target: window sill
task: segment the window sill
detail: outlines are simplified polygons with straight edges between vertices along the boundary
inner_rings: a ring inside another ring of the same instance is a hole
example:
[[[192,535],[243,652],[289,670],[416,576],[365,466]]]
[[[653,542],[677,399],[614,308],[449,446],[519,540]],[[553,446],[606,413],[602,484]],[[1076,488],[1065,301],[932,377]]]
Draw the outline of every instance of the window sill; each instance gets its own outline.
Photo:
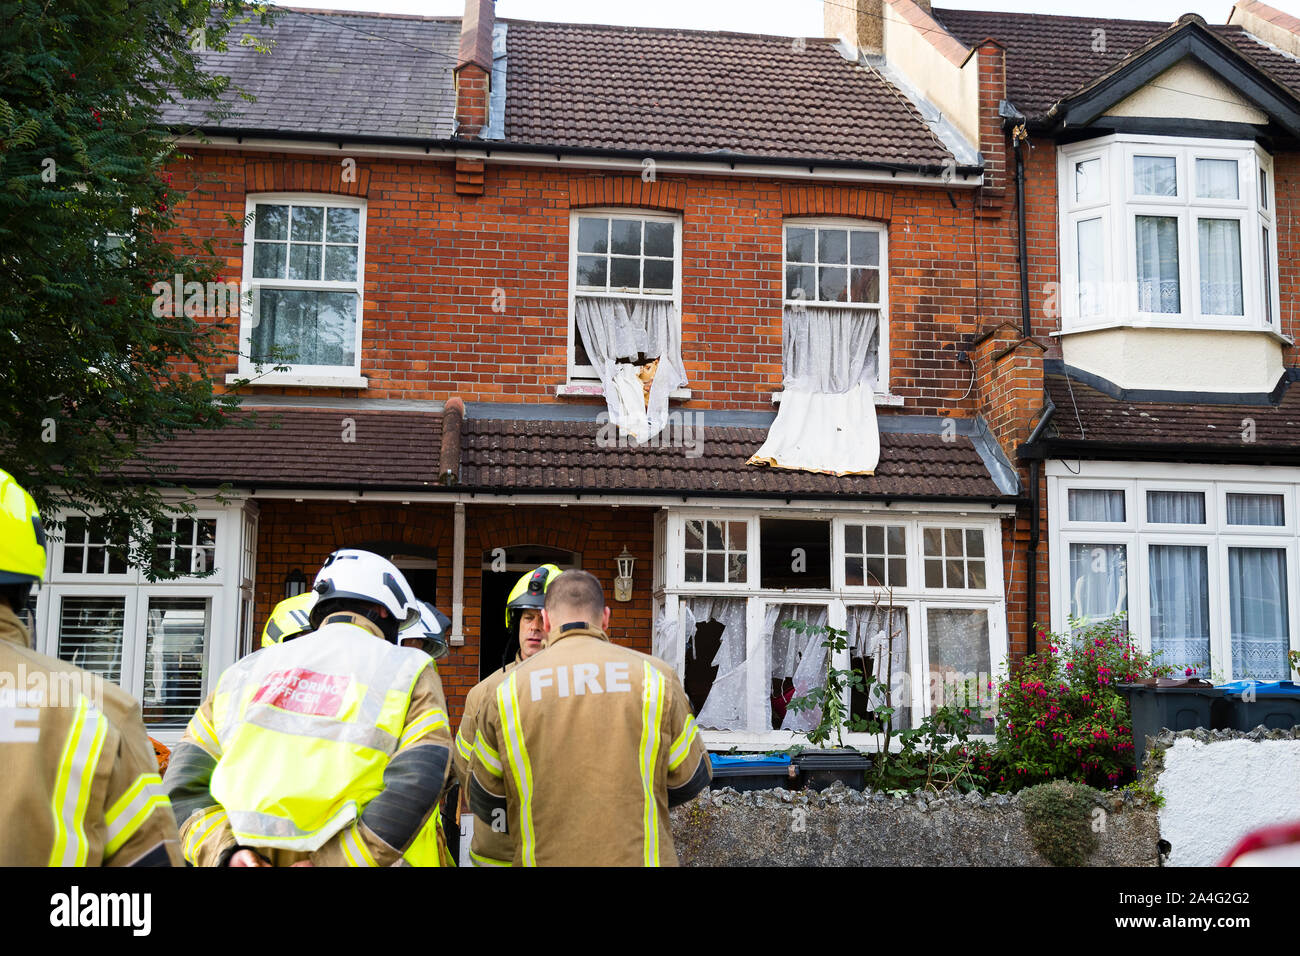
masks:
[[[877,393],[873,395],[875,405],[887,407],[901,407],[905,404],[903,396],[889,393]],[[771,395],[771,402],[779,405],[781,401],[782,391],[774,391]]]
[[[604,397],[604,388],[599,382],[571,382],[556,387],[555,393],[556,397]],[[679,388],[672,391],[669,396],[672,400],[686,401],[691,399],[693,394],[691,388]]]
[[[1274,330],[1258,326],[1223,323],[1175,322],[1134,318],[1085,323],[1073,325],[1048,333],[1050,337],[1062,337],[1078,334],[1113,329],[1163,329],[1183,331],[1204,331],[1250,333],[1263,335],[1287,347],[1296,344],[1293,339]]]
[[[247,378],[253,379],[247,383],[248,387],[277,387],[288,386],[334,388],[363,389],[368,387],[368,380],[365,376],[351,375],[307,375],[292,373],[277,373],[273,372],[254,377],[252,373],[228,373],[225,381],[228,386]]]

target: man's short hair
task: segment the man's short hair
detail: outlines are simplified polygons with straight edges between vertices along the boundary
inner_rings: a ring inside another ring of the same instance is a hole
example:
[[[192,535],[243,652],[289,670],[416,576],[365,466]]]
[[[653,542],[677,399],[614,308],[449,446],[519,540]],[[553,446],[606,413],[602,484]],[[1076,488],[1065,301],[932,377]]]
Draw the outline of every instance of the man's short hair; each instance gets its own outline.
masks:
[[[545,609],[552,614],[560,613],[575,620],[581,619],[594,626],[599,626],[606,606],[601,585],[595,576],[584,570],[570,570],[562,573],[549,584],[545,597]]]

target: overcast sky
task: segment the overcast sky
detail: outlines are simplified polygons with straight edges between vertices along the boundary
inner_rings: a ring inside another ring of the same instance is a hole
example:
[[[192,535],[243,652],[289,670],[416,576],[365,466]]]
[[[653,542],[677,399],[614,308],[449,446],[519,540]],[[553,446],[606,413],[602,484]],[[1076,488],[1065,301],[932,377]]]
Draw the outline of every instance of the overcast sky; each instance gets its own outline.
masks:
[[[822,35],[822,0],[498,0],[497,15],[506,18],[650,26],[662,26],[810,36]],[[967,9],[996,10],[1172,21],[1187,11],[1199,13],[1210,23],[1225,23],[1233,5],[1229,0],[1088,0],[1084,3],[1077,0],[940,0],[937,6]],[[441,16],[459,16],[464,10],[463,0],[300,0],[283,5],[311,8],[376,11]],[[1271,5],[1295,15],[1300,15],[1300,0],[1271,0]]]

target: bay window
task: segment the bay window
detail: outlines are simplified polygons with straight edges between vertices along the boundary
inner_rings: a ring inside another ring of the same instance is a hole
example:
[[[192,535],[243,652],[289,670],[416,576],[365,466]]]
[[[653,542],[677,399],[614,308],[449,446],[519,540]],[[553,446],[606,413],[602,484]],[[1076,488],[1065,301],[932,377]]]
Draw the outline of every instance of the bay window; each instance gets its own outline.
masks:
[[[1060,147],[1059,158],[1064,331],[1130,324],[1277,331],[1276,253],[1271,156],[1253,143],[1119,135]]]
[[[686,508],[670,510],[656,528],[659,561],[654,652],[678,668],[700,724],[712,742],[742,745],[786,745],[818,722],[818,713],[790,710],[789,702],[821,684],[828,664],[822,635],[784,626],[788,620],[846,630],[848,647],[834,657],[836,668],[858,668],[891,686],[896,729],[906,728],[938,706],[957,703],[991,722],[993,707],[988,682],[1007,658],[999,520],[957,515],[904,516],[894,513],[725,512]],[[846,691],[844,704],[854,716],[865,717],[884,703],[879,688],[872,694]],[[871,736],[851,734],[846,739],[869,747]]]
[[[295,381],[363,388],[360,372],[366,208],[365,201],[349,197],[302,194],[250,195],[247,204],[248,219],[245,229],[240,374],[270,384]],[[258,367],[288,366],[288,372],[257,372]]]
[[[1157,662],[1172,665],[1178,674],[1204,676],[1218,681],[1247,678],[1274,680],[1288,677],[1287,651],[1296,646],[1297,531],[1295,478],[1279,469],[1277,482],[1246,483],[1226,467],[1206,466],[1202,482],[1170,477],[1158,478],[1129,466],[1088,463],[1077,478],[1055,462],[1049,469],[1053,622],[1059,632],[1073,619],[1096,621],[1118,614],[1128,616],[1132,632],[1148,652],[1161,652]]]

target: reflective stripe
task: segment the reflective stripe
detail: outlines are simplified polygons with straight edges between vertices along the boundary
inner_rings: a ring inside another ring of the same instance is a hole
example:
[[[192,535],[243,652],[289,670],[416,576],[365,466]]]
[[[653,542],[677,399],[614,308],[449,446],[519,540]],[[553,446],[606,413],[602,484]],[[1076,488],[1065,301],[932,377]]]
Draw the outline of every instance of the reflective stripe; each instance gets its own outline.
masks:
[[[462,758],[467,761],[471,760],[475,751],[474,747],[465,741],[458,730],[455,740],[456,746]]]
[[[55,837],[49,860],[49,866],[86,866],[89,848],[84,828],[85,815],[99,758],[108,729],[108,720],[81,695],[78,709],[60,760],[59,770],[53,793],[52,808],[55,825]]]
[[[357,745],[390,754],[396,750],[398,738],[392,734],[365,722],[342,722],[333,718],[287,712],[255,704],[256,709],[246,716],[244,723],[293,736],[310,737]]]
[[[676,769],[683,762],[690,751],[691,746],[697,735],[697,728],[694,716],[688,716],[685,726],[682,732],[673,743],[670,751],[668,769],[671,771]]]
[[[183,851],[184,858],[194,865],[198,865],[197,852],[199,847],[203,845],[215,830],[228,822],[227,814],[223,808],[219,807],[209,811],[202,816],[190,827]]]
[[[200,746],[212,756],[219,759],[221,755],[221,750],[215,729],[200,711],[196,711],[187,728],[190,734]]]
[[[640,748],[640,768],[644,801],[643,822],[644,828],[643,851],[643,862],[646,867],[659,866],[658,808],[655,796],[655,767],[660,741],[659,729],[662,718],[664,698],[664,679],[662,673],[649,663],[645,661],[643,676],[643,700],[642,733]]]
[[[356,801],[349,800],[328,820],[316,830],[308,831],[299,829],[290,818],[252,811],[229,811],[229,819],[237,840],[241,843],[252,845],[272,845],[286,849],[310,851],[316,850],[342,829],[355,821],[358,815]]]
[[[512,865],[512,861],[506,861],[479,855],[470,850],[469,855],[475,866],[485,866],[508,867]]]
[[[449,723],[446,713],[439,709],[434,709],[422,715],[410,726],[404,730],[398,742],[399,750],[414,743],[435,730],[442,728],[449,729]]]
[[[498,752],[490,747],[479,730],[476,735],[475,751],[486,769],[498,778],[503,777],[503,766]]]
[[[341,834],[340,845],[351,867],[377,867],[377,864],[369,851],[360,835],[356,826],[352,826]]]
[[[153,812],[161,808],[170,810],[170,801],[162,786],[161,778],[156,774],[144,774],[116,801],[106,814],[107,840],[104,851],[105,858],[111,856],[128,841]]]
[[[517,674],[513,673],[498,689],[498,702],[506,738],[507,756],[520,798],[520,833],[524,866],[536,866],[535,851],[535,838],[532,816],[532,779],[530,762],[526,748],[518,713]]]

